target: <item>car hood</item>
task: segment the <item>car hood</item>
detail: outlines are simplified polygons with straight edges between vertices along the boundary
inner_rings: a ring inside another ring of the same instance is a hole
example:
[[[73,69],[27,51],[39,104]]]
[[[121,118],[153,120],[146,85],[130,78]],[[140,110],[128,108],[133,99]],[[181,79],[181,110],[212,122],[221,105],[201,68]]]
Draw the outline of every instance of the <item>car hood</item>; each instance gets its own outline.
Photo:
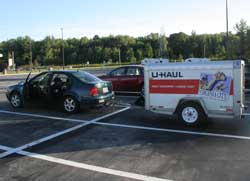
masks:
[[[10,91],[20,89],[24,87],[25,82],[23,81],[18,82],[17,84],[9,86],[9,87],[6,89]]]

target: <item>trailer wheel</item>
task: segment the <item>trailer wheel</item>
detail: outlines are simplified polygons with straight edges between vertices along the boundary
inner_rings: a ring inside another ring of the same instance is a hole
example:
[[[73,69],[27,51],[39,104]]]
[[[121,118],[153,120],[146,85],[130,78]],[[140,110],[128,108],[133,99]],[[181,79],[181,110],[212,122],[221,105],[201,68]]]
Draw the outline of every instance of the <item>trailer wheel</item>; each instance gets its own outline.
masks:
[[[179,108],[178,109],[178,113],[177,111],[178,116],[178,120],[182,121],[184,123],[189,126],[196,126],[200,124],[201,122],[206,120],[206,116],[202,108],[199,104],[191,102],[186,102],[182,104],[181,104]]]

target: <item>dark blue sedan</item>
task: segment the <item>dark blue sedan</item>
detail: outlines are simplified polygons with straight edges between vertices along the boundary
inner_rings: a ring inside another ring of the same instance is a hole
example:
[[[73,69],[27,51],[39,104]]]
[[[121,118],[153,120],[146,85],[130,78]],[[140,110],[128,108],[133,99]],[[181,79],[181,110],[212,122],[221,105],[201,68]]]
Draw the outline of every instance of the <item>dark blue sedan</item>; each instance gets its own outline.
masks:
[[[11,104],[15,108],[23,107],[26,103],[30,102],[52,104],[59,104],[65,111],[69,113],[73,113],[79,111],[80,107],[86,107],[100,105],[108,105],[112,103],[114,98],[114,94],[112,90],[112,83],[108,81],[103,81],[95,76],[89,73],[82,71],[74,71],[72,70],[68,71],[50,71],[41,73],[29,80],[29,75],[26,80],[15,85],[8,87],[6,95]]]

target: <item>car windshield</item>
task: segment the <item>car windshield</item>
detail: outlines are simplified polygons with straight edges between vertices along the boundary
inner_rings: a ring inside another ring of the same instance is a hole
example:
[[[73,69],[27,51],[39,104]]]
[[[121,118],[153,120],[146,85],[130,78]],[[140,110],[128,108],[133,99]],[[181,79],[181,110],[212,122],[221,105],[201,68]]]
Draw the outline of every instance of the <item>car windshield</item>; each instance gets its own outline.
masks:
[[[73,75],[79,79],[84,82],[95,82],[100,81],[102,80],[93,75],[87,72],[80,71],[78,72],[74,72]]]

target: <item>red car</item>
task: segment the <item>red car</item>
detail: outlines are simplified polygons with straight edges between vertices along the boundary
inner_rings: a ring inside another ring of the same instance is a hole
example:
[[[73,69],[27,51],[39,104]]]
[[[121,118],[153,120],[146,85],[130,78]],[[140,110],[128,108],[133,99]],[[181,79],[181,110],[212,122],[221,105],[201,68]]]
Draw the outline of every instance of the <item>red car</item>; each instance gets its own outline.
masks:
[[[111,81],[113,85],[113,91],[118,92],[137,93],[141,93],[144,89],[144,69],[142,65],[128,65],[130,66],[125,66],[117,68],[113,70],[106,75],[99,77],[101,79],[107,81]]]

